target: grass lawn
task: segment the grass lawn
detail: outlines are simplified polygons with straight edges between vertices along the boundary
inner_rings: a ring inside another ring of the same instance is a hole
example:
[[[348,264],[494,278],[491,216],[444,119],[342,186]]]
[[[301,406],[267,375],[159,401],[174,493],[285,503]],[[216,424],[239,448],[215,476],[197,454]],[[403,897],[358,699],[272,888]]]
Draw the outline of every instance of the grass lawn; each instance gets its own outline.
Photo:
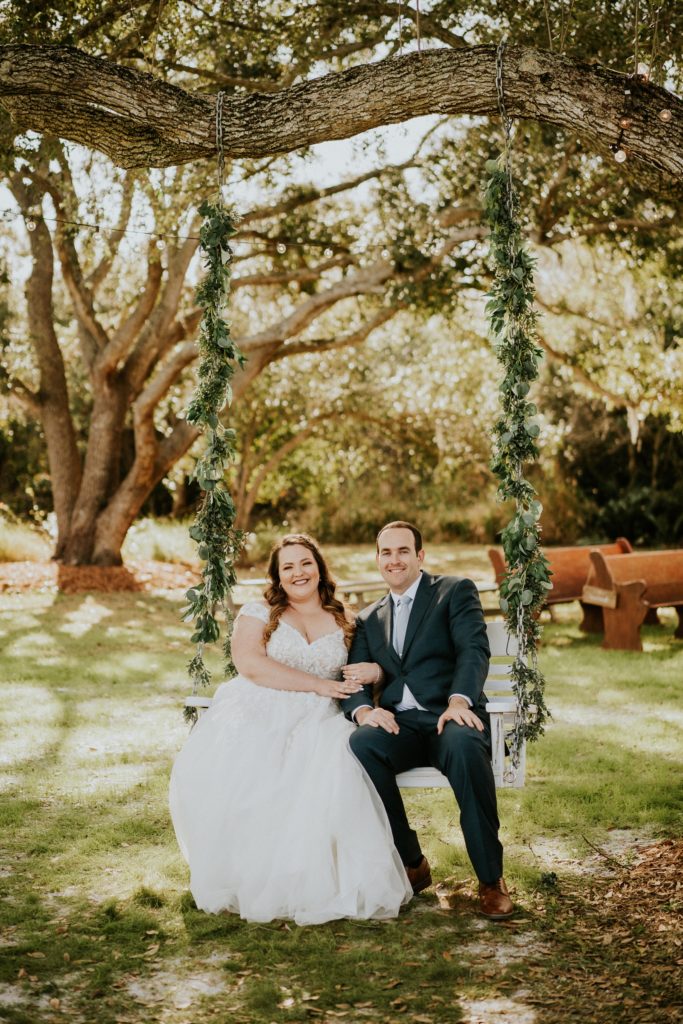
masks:
[[[682,819],[677,774],[680,753],[683,644],[672,639],[673,619],[644,631],[645,654],[603,652],[598,640],[581,635],[571,607],[546,630],[542,656],[553,719],[544,738],[530,750],[526,788],[498,793],[507,873],[519,911],[511,922],[495,926],[476,917],[471,876],[451,795],[424,790],[406,798],[440,886],[415,899],[395,923],[337,923],[306,929],[278,922],[264,926],[197,912],[189,893],[187,869],[177,849],[165,802],[170,765],[187,732],[180,709],[187,688],[188,628],[179,621],[180,595],[34,593],[0,597],[2,703],[0,707],[0,892],[0,1020],[21,1024],[55,1021],[186,1024],[209,1022],[395,1021],[548,1024],[570,1021],[673,1021],[676,1017],[675,963],[682,949],[671,929],[675,907],[664,866],[678,847],[660,841],[680,837]],[[363,576],[372,570],[372,550],[355,555],[329,550],[338,576]],[[484,549],[459,551],[459,564],[481,578],[491,578]],[[456,571],[446,550],[436,553],[429,567]]]

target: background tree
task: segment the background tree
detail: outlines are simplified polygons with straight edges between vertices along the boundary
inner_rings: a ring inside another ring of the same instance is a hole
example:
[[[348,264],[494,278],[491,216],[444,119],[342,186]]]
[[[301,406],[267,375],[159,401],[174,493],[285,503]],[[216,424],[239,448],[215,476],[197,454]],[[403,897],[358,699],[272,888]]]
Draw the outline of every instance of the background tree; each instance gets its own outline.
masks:
[[[31,415],[40,415],[48,444],[59,529],[58,553],[69,561],[117,561],[125,531],[155,485],[192,444],[194,433],[180,415],[187,372],[195,357],[193,207],[212,187],[213,167],[200,162],[177,172],[125,174],[52,138],[19,137],[5,124],[5,170],[24,218],[37,223],[29,238],[32,256],[26,308],[37,365],[8,356],[11,390]],[[245,212],[238,241],[234,304],[235,332],[250,359],[235,388],[238,402],[264,371],[286,358],[359,346],[401,311],[422,317],[438,310],[471,312],[487,285],[479,193],[482,165],[491,154],[490,122],[433,117],[425,125],[423,146],[413,146],[391,164],[382,149],[382,136],[360,140],[359,159],[373,153],[353,179],[322,186],[315,153],[233,162],[230,169],[231,192]],[[278,4],[236,3],[228,13],[182,2],[111,5],[94,15],[88,2],[75,2],[29,12],[25,5],[13,4],[3,32],[6,42],[75,44],[93,55],[105,54],[122,68],[154,72],[153,92],[167,82],[212,95],[220,87],[229,97],[274,96],[329,71],[348,71],[415,45],[415,11],[402,3],[312,4],[285,18]],[[632,159],[623,168],[594,154],[574,132],[544,124],[524,123],[514,155],[532,235],[539,246],[564,252],[567,241],[582,236],[609,253],[627,245],[643,260],[654,246],[666,253],[663,274],[674,275],[681,203],[671,178],[659,181],[653,200],[652,181]],[[423,4],[422,43],[456,51],[497,42],[505,29],[515,44],[566,52],[573,62],[589,60],[631,71],[630,5],[610,5],[596,30],[594,5],[531,4],[521,19],[517,6],[443,3]],[[680,68],[676,11],[641,7],[640,47],[654,54],[653,71],[675,86]],[[584,350],[575,357],[559,319],[549,317],[545,341],[579,386],[598,377]],[[152,240],[145,258],[127,243],[136,208]],[[103,210],[114,234],[107,240],[67,222],[101,223]],[[15,112],[23,110],[17,76],[4,101]],[[394,336],[395,359],[404,359],[404,330]],[[516,103],[515,59],[510,58],[508,86]],[[32,98],[31,109],[39,114],[53,101]],[[109,183],[99,192],[91,185],[98,174]],[[97,118],[106,131],[114,128],[101,110]],[[76,406],[87,410],[84,427],[77,421]],[[472,71],[474,89],[490,90]],[[154,244],[159,233],[167,238],[163,252]],[[164,141],[158,136],[157,155],[165,160]],[[110,182],[117,201],[104,200]]]

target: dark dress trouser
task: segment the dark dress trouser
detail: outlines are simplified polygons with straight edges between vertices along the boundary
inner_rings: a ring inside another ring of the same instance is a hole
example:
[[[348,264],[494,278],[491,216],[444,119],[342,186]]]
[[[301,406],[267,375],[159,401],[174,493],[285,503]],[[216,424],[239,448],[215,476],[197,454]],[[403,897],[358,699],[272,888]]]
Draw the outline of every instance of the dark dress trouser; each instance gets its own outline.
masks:
[[[358,727],[350,738],[350,748],[366,771],[378,791],[387,812],[395,844],[404,864],[414,863],[422,855],[416,832],[410,827],[396,780],[396,774],[417,767],[428,765],[438,768],[449,780],[460,809],[460,822],[468,854],[480,883],[492,884],[502,876],[503,849],[498,837],[499,823],[494,779],[492,770],[489,733],[448,721],[440,737],[435,730],[439,716],[429,711],[410,710],[395,713],[399,731],[398,736],[368,725]]]

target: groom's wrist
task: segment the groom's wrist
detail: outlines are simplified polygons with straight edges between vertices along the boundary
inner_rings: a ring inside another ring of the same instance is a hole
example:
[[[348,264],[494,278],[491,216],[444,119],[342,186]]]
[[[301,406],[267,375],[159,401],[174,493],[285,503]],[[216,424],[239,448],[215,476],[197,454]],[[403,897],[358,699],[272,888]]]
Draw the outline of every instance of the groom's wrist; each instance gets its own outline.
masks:
[[[351,717],[355,724],[361,725],[363,721],[367,716],[364,714],[359,717],[359,713],[365,711],[372,712],[372,705],[362,705],[353,711]]]
[[[460,702],[464,702],[465,706],[469,708],[473,707],[473,703],[465,694],[454,693],[449,695],[448,702],[449,705],[453,704],[456,701]]]

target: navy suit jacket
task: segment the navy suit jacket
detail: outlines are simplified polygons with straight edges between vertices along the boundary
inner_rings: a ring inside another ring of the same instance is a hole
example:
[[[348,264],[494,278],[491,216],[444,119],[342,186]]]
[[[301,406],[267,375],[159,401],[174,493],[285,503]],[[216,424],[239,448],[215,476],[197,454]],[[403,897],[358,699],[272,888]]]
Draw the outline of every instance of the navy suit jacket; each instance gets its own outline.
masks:
[[[349,663],[368,661],[378,663],[386,674],[379,704],[390,711],[401,701],[403,687],[406,683],[417,701],[426,709],[440,715],[447,707],[449,696],[455,693],[467,696],[480,717],[488,723],[483,689],[488,670],[490,652],[481,602],[475,584],[468,578],[432,575],[422,571],[422,579],[417,590],[406,633],[402,657],[398,656],[392,644],[393,602],[389,594],[360,612],[356,620],[356,629],[349,656]],[[353,711],[364,705],[373,704],[372,687],[367,685],[363,691],[349,697],[341,705],[349,718]]]

